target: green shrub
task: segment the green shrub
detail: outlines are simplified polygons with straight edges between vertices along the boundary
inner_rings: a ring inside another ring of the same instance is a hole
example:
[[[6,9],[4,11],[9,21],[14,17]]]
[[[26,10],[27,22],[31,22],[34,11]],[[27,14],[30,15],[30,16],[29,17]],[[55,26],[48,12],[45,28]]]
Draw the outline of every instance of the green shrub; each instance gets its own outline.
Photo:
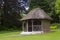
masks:
[[[51,25],[50,28],[52,29],[56,29],[57,27],[57,25]]]
[[[60,29],[60,23],[53,23],[55,24],[51,24],[50,28],[53,29]]]
[[[57,28],[60,29],[60,24],[57,24]]]

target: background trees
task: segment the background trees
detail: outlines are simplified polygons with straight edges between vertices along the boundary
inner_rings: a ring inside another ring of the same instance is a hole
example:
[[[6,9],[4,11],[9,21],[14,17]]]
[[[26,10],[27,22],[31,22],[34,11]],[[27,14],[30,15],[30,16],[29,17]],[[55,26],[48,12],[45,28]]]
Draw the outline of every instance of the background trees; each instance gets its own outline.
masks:
[[[57,11],[56,8],[57,8],[56,5],[57,5],[56,2],[58,0],[29,0],[31,1],[30,4],[30,9],[32,9],[36,7],[39,7],[43,9],[43,11],[44,9],[46,13],[47,12],[53,19],[53,21],[51,22],[55,23],[59,23],[59,19],[60,13],[55,12]],[[58,9],[59,9],[59,8],[58,7]]]
[[[12,29],[10,28],[16,29],[20,28],[21,24],[21,23],[22,22],[17,19],[21,19],[20,10],[22,10],[26,11],[26,8],[28,8],[28,1],[27,0],[23,0],[23,3],[22,0],[0,0],[0,30],[7,29]],[[59,10],[60,6],[57,6],[59,5],[60,5],[60,2],[58,3],[58,1],[56,0],[29,0],[29,7],[30,7],[29,11],[33,9],[34,8],[39,7],[49,14],[53,19],[52,23],[53,22],[54,23],[59,23],[60,21],[59,17],[60,19],[60,10],[59,12],[60,8]],[[59,4],[58,5],[57,4],[57,3]],[[20,4],[20,2],[21,2],[21,3]]]
[[[24,0],[1,0],[0,4],[1,3],[0,8],[2,8],[0,9],[2,12],[1,12],[1,26],[5,26],[3,28],[1,27],[1,29],[11,29],[11,28],[17,29],[17,28],[20,28],[21,25],[21,22],[18,19],[20,19],[22,17],[20,16],[20,10],[23,10],[26,11],[26,8],[28,7],[28,4],[27,4],[28,2]],[[25,3],[26,3],[26,4]],[[3,5],[3,6],[2,5]],[[2,9],[2,10],[1,9]]]

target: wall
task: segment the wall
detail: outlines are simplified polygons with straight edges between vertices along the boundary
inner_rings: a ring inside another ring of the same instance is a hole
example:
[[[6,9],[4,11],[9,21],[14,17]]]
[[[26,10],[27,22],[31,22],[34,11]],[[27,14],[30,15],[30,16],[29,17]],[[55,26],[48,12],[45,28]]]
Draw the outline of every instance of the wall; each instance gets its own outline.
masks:
[[[50,21],[48,20],[42,20],[42,26],[41,24],[42,28],[42,29],[45,33],[50,31]]]

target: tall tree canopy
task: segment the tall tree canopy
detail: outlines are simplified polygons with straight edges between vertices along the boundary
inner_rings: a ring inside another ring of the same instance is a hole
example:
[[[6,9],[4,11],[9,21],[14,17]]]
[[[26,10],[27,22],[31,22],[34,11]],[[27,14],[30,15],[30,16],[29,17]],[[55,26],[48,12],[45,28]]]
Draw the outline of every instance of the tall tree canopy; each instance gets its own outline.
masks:
[[[56,10],[55,4],[56,6],[55,2],[56,4],[56,0],[0,0],[0,16],[1,14],[0,18],[2,19],[0,19],[2,23],[0,23],[6,27],[1,27],[1,29],[5,28],[3,29],[7,28],[5,29],[9,28],[13,28],[11,27],[15,28],[19,28],[19,27],[21,24],[21,22],[17,19],[19,19],[22,17],[18,14],[20,14],[20,10],[26,11],[27,10],[30,8],[30,10],[29,11],[33,9],[34,8],[39,7],[49,14],[53,19],[53,22],[57,22],[58,24],[59,20],[59,16],[60,18],[59,13],[57,15]],[[16,25],[17,27],[15,27]]]
[[[39,7],[49,14],[53,19],[53,22],[55,22],[59,23],[59,16],[56,12],[56,6],[55,8],[56,4],[56,0],[30,0],[30,9],[32,9],[36,7]]]
[[[24,11],[28,10],[29,6],[28,5],[28,0],[0,0],[0,10],[2,11],[1,14],[1,25],[5,26],[7,27],[3,27],[4,28],[10,28],[14,26],[19,26],[21,25],[21,22],[17,19],[21,18],[19,14],[20,14],[20,10],[24,10]],[[20,27],[16,27],[18,28]],[[2,26],[1,28],[2,29]]]

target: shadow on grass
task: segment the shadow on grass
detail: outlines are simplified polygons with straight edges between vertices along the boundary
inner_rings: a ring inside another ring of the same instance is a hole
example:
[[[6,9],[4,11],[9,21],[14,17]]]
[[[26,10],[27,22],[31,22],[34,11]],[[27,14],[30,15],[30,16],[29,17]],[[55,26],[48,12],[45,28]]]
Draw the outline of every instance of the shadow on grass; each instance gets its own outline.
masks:
[[[13,30],[11,31],[0,31],[0,34],[10,33],[13,32],[20,32],[20,30]]]
[[[50,33],[55,33],[57,31],[55,30],[51,30]]]

